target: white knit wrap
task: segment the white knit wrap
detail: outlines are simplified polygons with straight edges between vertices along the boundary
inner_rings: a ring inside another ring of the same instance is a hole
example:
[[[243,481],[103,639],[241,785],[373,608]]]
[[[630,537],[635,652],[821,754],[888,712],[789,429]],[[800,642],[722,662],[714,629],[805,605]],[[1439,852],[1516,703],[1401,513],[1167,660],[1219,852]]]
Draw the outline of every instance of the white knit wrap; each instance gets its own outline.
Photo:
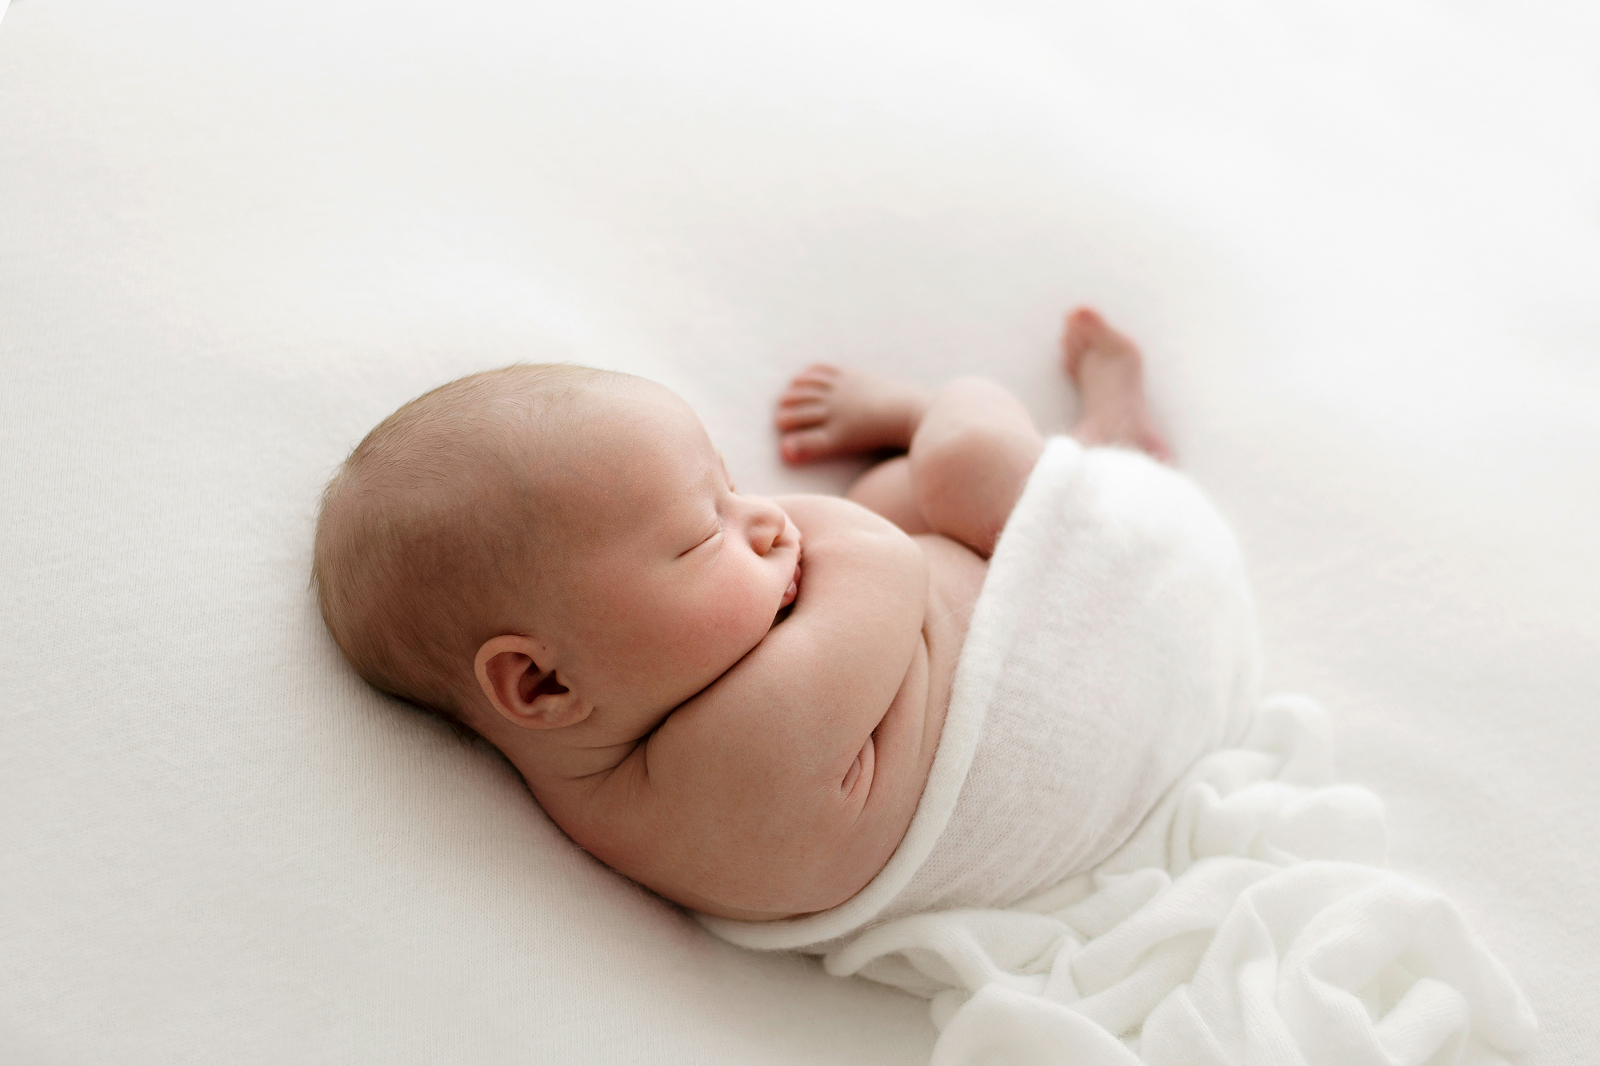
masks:
[[[1119,847],[1198,756],[1236,741],[1246,726],[1258,683],[1259,653],[1253,609],[1237,544],[1223,520],[1189,478],[1138,453],[1114,448],[1086,449],[1070,438],[1054,438],[1038,462],[996,548],[958,664],[940,744],[913,822],[885,868],[857,896],[826,912],[777,922],[746,922],[700,916],[711,932],[746,947],[822,951],[865,925],[912,913],[961,907],[1004,907],[1097,865]]]

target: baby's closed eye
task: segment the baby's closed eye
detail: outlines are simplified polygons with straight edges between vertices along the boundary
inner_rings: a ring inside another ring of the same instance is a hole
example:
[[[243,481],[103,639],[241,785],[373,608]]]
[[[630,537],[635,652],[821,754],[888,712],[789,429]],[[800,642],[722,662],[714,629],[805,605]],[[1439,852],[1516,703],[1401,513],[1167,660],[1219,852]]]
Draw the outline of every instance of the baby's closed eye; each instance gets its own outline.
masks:
[[[715,524],[701,535],[696,541],[683,551],[678,554],[680,558],[712,543],[725,529],[719,516]]]

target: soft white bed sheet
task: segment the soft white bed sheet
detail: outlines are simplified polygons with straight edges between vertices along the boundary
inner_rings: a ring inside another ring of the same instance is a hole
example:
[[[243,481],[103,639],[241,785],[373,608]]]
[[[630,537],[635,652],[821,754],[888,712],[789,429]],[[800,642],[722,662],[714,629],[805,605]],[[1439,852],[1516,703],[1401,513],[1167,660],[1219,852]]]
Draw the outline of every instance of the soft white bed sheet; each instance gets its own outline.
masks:
[[[397,403],[456,374],[517,359],[566,358],[643,372],[676,387],[702,412],[740,481],[753,489],[839,488],[848,468],[788,473],[775,460],[765,412],[788,371],[820,356],[938,380],[976,367],[1020,391],[1048,429],[1065,425],[1072,401],[1051,364],[1051,339],[1065,305],[1093,301],[1147,344],[1153,389],[1183,462],[1239,528],[1259,597],[1271,687],[1310,692],[1333,714],[1343,774],[1387,799],[1395,866],[1454,897],[1520,982],[1545,1026],[1534,1065],[1589,1062],[1599,1041],[1600,782],[1600,119],[1596,16],[1581,4],[1142,2],[743,5],[710,3],[247,5],[19,0],[0,21],[0,590],[0,723],[0,1060],[8,1062],[926,1062],[933,1035],[923,1003],[789,959],[732,950],[564,843],[504,767],[363,691],[321,633],[305,585],[315,493],[348,446]]]

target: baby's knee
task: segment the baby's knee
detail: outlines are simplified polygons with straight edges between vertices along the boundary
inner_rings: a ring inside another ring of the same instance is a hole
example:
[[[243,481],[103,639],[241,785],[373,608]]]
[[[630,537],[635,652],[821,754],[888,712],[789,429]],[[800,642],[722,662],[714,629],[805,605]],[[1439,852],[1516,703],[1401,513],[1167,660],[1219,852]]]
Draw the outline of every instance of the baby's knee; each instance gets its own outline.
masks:
[[[979,485],[992,479],[998,471],[1012,468],[1024,463],[1030,466],[1033,458],[1027,435],[1006,426],[987,421],[959,419],[946,422],[938,431],[919,438],[910,457],[912,482],[918,493],[946,491],[951,488]]]
[[[1026,409],[1011,393],[997,383],[982,377],[961,377],[939,389],[911,444],[911,462],[917,479],[961,481],[1015,465],[1019,453],[1029,466],[1042,449],[1042,441]]]
[[[937,391],[928,415],[935,416],[941,413],[954,417],[982,421],[1012,421],[1019,417],[1028,419],[1027,413],[1018,400],[1004,386],[986,377],[970,375],[952,379]]]
[[[1043,447],[1037,435],[986,422],[969,422],[953,426],[912,455],[911,480],[917,505],[932,529],[965,543],[986,556],[991,550]]]
[[[980,378],[961,378],[941,389],[914,436],[910,452],[911,483],[918,506],[934,529],[987,554],[1045,444],[1021,403],[997,383]]]

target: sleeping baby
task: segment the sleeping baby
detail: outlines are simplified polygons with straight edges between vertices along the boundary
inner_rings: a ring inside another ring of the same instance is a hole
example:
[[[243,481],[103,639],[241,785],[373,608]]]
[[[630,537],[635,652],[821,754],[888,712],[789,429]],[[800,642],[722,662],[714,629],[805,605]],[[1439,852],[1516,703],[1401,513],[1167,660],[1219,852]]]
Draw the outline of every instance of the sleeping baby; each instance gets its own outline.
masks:
[[[362,440],[327,489],[315,537],[315,579],[325,623],[351,664],[374,686],[484,736],[516,766],[542,808],[573,840],[609,866],[698,913],[717,932],[844,913],[852,925],[933,908],[1007,905],[1100,863],[1118,847],[1197,756],[1235,740],[1257,676],[1254,619],[1234,538],[1197,489],[1175,470],[1147,411],[1139,351],[1091,310],[1068,316],[1062,362],[1082,397],[1074,435],[1046,441],[1016,399],[988,381],[965,377],[933,392],[862,373],[814,365],[795,378],[776,406],[783,458],[791,464],[866,453],[899,453],[869,469],[844,498],[806,495],[764,498],[740,494],[694,412],[671,391],[638,377],[567,366],[514,366],[456,380],[405,405]]]

